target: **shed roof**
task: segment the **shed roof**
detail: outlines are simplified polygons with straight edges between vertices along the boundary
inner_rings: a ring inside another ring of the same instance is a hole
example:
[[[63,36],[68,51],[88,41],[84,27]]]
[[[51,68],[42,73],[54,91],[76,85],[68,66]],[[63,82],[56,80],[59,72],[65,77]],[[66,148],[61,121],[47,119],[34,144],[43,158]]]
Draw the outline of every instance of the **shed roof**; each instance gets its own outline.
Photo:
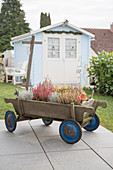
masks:
[[[66,21],[62,22],[52,25],[47,26],[42,28],[35,31],[32,31],[28,33],[18,36],[11,38],[11,43],[13,43],[17,41],[23,40],[30,37],[34,34],[41,32],[46,31],[55,27],[62,26],[68,25],[67,26],[76,30],[79,31],[79,32],[89,36],[92,38],[94,38],[94,35],[91,33],[83,29],[77,27],[67,22],[67,19]]]
[[[103,50],[107,52],[112,52],[113,50],[113,32],[109,29],[102,29],[86,28],[82,28],[85,30],[95,35],[95,40],[92,40],[91,43],[91,47],[98,55],[98,52],[101,52]]]

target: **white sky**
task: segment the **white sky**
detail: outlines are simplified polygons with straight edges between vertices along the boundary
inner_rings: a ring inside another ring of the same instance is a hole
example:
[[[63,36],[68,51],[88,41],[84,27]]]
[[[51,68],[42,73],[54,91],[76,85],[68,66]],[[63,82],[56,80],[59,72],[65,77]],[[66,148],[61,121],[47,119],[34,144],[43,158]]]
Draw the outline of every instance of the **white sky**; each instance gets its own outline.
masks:
[[[26,14],[26,21],[30,23],[30,27],[32,30],[36,30],[39,29],[40,25],[40,14],[41,12],[45,12],[50,13],[52,24],[58,23],[63,21],[66,19],[72,24],[79,27],[86,28],[84,27],[91,28],[109,28],[111,23],[113,22],[113,0],[20,0],[21,3]],[[2,1],[3,0],[0,0],[0,5]]]

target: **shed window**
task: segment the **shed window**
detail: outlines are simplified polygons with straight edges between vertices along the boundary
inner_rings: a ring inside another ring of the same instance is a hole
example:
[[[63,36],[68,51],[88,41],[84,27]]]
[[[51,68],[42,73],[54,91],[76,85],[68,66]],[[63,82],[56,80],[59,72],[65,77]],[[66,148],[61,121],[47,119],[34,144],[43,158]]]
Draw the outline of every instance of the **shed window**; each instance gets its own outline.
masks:
[[[60,58],[60,39],[58,38],[48,38],[48,58]]]
[[[77,40],[75,39],[65,39],[65,58],[76,58],[77,56]]]

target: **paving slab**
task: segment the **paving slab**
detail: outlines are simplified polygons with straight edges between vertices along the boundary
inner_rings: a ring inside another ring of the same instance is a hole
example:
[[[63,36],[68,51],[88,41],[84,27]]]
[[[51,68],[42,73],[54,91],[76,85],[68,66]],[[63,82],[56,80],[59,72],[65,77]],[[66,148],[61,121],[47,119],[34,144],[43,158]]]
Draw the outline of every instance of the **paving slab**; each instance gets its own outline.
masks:
[[[113,133],[110,133],[109,130],[107,134],[107,132],[104,133],[103,131],[103,133],[99,131],[99,127],[98,130],[97,130],[93,132],[84,131],[82,137],[83,141],[87,143],[90,147],[95,148],[102,148],[109,147],[113,147]]]
[[[68,169],[73,170],[111,170],[111,168],[99,157],[91,150],[85,150],[79,151],[81,150],[75,150],[77,151],[72,151],[56,152],[49,152],[47,153],[52,164],[55,169],[56,170],[70,170]]]
[[[33,132],[28,122],[23,122],[23,123],[22,127],[20,123],[18,123],[19,127],[12,133],[8,132],[7,130],[4,126],[3,124],[4,129],[3,127],[2,132],[0,129],[0,155],[8,155],[15,154],[28,153],[43,152],[43,150],[39,143],[39,142]],[[1,123],[4,124],[4,122]]]
[[[5,126],[4,120],[0,120],[0,132],[4,131],[6,127]]]
[[[39,139],[41,142],[41,143],[47,153],[48,152],[63,151],[69,151],[78,150],[89,149],[89,148],[81,139],[78,143],[74,144],[68,144],[62,140],[60,136],[51,136],[53,137],[47,136],[49,137],[39,137]]]
[[[103,148],[99,149],[95,149],[95,150],[103,159],[107,161],[107,163],[113,167],[113,148]]]
[[[50,164],[47,158],[44,153],[34,153],[32,154],[24,154],[16,155],[4,156],[0,156],[0,170],[53,170],[53,169]]]
[[[61,122],[56,121],[52,121],[54,122],[49,126],[47,126],[43,123],[41,119],[37,120],[34,120],[29,122],[35,131],[39,138],[40,137],[45,136],[43,137],[50,136],[57,136],[55,135],[59,136],[59,127]]]
[[[33,170],[37,169],[42,170],[63,170],[61,169],[82,170],[86,169],[89,170],[106,170],[113,169],[113,160],[112,162],[113,154],[113,133],[109,131],[101,126],[94,132],[88,132],[82,128],[83,134],[82,139],[77,143],[72,145],[64,142],[61,138],[59,134],[59,130],[60,122],[55,121],[51,126],[45,126],[41,119],[38,120],[26,121],[18,122],[16,130],[12,133],[8,132],[4,124],[4,120],[0,120],[0,170],[21,170],[25,169],[29,170],[33,169]]]

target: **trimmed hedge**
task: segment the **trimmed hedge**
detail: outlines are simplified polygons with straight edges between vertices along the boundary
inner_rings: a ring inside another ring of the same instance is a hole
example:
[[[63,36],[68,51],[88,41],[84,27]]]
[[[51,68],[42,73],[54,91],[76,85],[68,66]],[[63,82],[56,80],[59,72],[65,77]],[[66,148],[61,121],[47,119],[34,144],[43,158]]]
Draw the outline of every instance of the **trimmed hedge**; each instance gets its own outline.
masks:
[[[112,53],[108,53],[108,52],[103,51],[97,56],[99,57],[92,57],[90,60],[90,66],[87,70],[89,73],[88,77],[93,77],[95,80],[95,85],[96,91],[100,92],[98,93],[107,94],[113,96],[113,51]]]

